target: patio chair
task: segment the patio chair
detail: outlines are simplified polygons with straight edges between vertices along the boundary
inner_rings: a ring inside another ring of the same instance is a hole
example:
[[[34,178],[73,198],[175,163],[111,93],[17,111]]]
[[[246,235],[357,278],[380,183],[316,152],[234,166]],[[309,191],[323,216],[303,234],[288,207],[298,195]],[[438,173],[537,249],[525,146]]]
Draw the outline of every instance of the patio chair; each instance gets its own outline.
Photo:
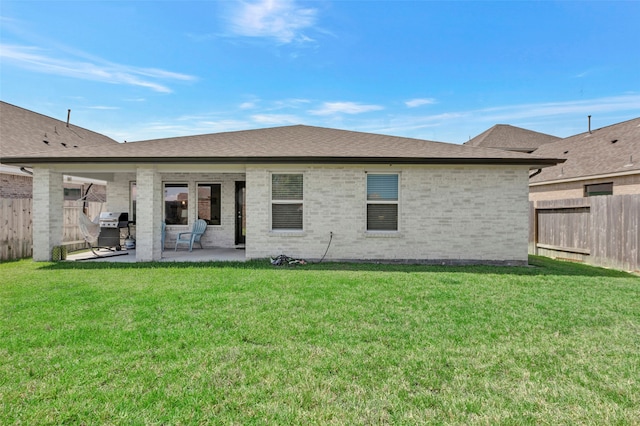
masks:
[[[207,223],[205,220],[199,219],[194,224],[190,232],[184,232],[178,233],[176,241],[175,250],[176,252],[179,243],[189,244],[189,252],[192,252],[193,245],[196,241],[202,249],[203,248],[200,240],[207,228]]]

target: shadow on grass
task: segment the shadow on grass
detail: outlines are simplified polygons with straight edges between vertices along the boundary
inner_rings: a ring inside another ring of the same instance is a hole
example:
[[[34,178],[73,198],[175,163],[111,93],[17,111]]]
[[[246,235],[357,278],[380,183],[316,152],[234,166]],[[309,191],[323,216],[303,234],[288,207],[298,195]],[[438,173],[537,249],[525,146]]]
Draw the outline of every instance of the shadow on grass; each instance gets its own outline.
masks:
[[[268,259],[242,262],[151,262],[135,263],[101,262],[97,263],[85,262],[62,262],[45,264],[39,269],[58,270],[97,270],[154,269],[173,269],[177,268],[194,269],[229,269],[301,271],[363,271],[386,272],[421,273],[463,273],[532,276],[578,276],[624,278],[640,278],[627,272],[596,267],[588,265],[556,260],[535,256],[529,256],[529,266],[488,266],[480,265],[458,266],[425,265],[413,264],[357,263],[329,262],[290,266],[272,266]]]

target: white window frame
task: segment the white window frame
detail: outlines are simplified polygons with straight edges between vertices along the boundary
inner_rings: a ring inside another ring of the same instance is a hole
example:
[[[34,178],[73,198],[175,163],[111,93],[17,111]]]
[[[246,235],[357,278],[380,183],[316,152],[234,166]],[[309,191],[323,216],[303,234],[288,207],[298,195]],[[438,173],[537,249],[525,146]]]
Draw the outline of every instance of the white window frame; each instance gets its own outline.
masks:
[[[300,171],[272,171],[269,175],[270,196],[269,215],[269,220],[270,232],[275,233],[299,233],[304,232],[305,226],[305,211],[304,202],[305,174]],[[273,175],[298,175],[302,176],[302,200],[273,200]],[[281,228],[273,229],[273,204],[283,205],[284,204],[302,204],[302,218],[301,222],[302,224],[301,228]]]
[[[184,226],[186,227],[190,225],[190,220],[192,208],[191,197],[191,192],[190,194],[191,187],[190,182],[186,181],[179,182],[173,181],[162,182],[162,207],[163,221],[167,222],[166,221],[166,204],[165,193],[166,185],[182,185],[186,186],[187,192],[187,224],[166,224],[172,226]]]
[[[222,190],[223,186],[222,182],[216,182],[205,181],[201,182],[196,182],[195,187],[195,192],[196,202],[198,205],[200,200],[198,190],[200,185],[220,185],[220,198],[219,202],[220,208],[220,224],[215,225],[209,224],[207,226],[221,227],[222,225],[223,206],[222,203]],[[199,206],[197,205],[195,206],[196,212],[196,217],[197,215]]]
[[[365,232],[372,234],[396,234],[400,232],[401,204],[401,173],[398,171],[389,172],[391,171],[377,171],[374,170],[365,172],[365,218]],[[369,230],[368,213],[368,206],[373,204],[374,205],[382,205],[384,204],[397,206],[397,211],[396,230]],[[397,200],[369,200],[368,194],[369,190],[369,182],[368,180],[370,175],[390,175],[397,176]]]

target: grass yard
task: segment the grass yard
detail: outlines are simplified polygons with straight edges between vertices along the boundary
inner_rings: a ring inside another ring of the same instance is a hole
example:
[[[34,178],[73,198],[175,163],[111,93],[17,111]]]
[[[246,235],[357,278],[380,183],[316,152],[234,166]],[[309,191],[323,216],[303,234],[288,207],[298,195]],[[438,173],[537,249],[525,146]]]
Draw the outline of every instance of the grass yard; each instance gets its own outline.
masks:
[[[327,264],[277,269],[262,261],[243,264],[172,264],[36,263],[29,260],[0,264],[0,424],[341,424],[640,424],[640,278],[625,273],[532,257],[533,267],[433,267],[409,265]]]

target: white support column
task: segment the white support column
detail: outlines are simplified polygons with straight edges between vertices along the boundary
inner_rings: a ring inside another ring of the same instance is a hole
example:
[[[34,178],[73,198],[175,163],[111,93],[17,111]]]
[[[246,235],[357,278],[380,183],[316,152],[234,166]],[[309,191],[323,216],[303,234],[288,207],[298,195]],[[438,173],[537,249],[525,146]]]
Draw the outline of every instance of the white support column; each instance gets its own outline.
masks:
[[[63,201],[64,197],[63,186],[63,175],[46,167],[35,166],[33,170],[33,230],[33,261],[50,261],[52,258],[52,250],[54,246],[61,245],[63,232]]]
[[[163,197],[162,188],[161,177],[155,166],[142,165],[137,168],[136,184],[137,188],[136,219],[136,261],[159,261],[161,258],[161,232],[162,210],[162,201]]]

